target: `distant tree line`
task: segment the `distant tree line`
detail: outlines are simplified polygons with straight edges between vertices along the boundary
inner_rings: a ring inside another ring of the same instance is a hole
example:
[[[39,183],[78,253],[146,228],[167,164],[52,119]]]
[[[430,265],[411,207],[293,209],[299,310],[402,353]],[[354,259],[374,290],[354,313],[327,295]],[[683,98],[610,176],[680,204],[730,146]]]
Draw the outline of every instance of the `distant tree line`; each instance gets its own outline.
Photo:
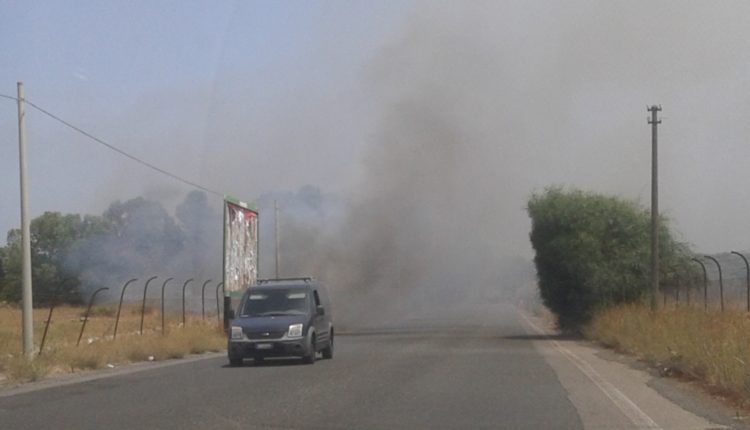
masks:
[[[122,202],[116,201],[101,215],[64,214],[59,212],[46,212],[31,221],[31,249],[34,304],[41,306],[56,300],[69,303],[81,303],[83,293],[100,286],[116,287],[124,279],[150,274],[168,274],[172,276],[199,272],[216,273],[221,263],[220,253],[222,225],[220,212],[210,207],[205,193],[193,190],[176,208],[174,217],[158,202],[139,197]],[[15,303],[21,301],[21,235],[19,229],[11,229],[7,235],[7,244],[0,248],[0,301]]]
[[[578,329],[589,321],[597,310],[615,304],[642,300],[648,295],[650,284],[650,212],[629,201],[616,197],[559,188],[550,188],[540,193],[532,194],[527,208],[532,222],[530,237],[535,254],[534,260],[537,272],[539,289],[544,303],[557,316],[559,325],[566,329]],[[660,275],[662,284],[674,283],[678,274],[693,273],[689,263],[691,253],[687,245],[674,239],[666,220],[660,219]]]

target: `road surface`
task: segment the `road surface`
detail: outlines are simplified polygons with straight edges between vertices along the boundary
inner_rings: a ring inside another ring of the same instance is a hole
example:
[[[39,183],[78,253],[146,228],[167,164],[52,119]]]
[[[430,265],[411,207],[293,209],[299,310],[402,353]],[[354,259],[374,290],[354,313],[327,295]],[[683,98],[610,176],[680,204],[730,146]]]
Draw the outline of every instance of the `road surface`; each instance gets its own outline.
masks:
[[[647,386],[648,375],[619,363],[598,358],[595,350],[578,341],[546,336],[535,322],[508,305],[487,305],[440,319],[415,319],[398,327],[372,328],[337,337],[334,360],[319,360],[313,365],[303,365],[296,361],[276,360],[254,367],[251,361],[241,368],[228,367],[223,356],[119,374],[115,376],[23,392],[0,391],[0,429],[8,429],[300,429],[457,429],[718,428],[722,427],[682,408]]]

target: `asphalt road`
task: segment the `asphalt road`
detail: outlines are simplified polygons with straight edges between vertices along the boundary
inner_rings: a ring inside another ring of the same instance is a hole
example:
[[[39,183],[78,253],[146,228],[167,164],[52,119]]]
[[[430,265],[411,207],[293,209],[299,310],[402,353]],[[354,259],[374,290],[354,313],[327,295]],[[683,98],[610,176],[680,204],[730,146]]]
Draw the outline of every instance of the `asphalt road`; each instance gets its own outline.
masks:
[[[569,388],[564,387],[548,357],[539,348],[540,337],[532,333],[512,307],[498,306],[452,316],[450,322],[442,320],[415,320],[398,327],[372,329],[338,337],[334,358],[307,365],[287,360],[268,361],[259,367],[249,362],[242,368],[228,368],[225,358],[212,358],[14,395],[0,396],[0,428],[5,429],[267,429],[583,429],[581,407],[573,404]],[[607,399],[594,384],[576,376],[575,369],[561,379],[589,385],[593,398]],[[599,415],[610,413],[602,407]]]

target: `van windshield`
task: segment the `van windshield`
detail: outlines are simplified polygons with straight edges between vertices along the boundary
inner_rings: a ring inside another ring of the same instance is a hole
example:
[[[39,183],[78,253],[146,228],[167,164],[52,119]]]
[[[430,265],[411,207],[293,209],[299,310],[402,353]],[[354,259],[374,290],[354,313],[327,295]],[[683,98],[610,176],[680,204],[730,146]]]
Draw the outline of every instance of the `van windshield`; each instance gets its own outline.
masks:
[[[299,315],[306,314],[308,309],[308,292],[303,289],[276,289],[270,290],[258,289],[254,289],[247,293],[240,316],[245,317],[277,316],[288,315]]]

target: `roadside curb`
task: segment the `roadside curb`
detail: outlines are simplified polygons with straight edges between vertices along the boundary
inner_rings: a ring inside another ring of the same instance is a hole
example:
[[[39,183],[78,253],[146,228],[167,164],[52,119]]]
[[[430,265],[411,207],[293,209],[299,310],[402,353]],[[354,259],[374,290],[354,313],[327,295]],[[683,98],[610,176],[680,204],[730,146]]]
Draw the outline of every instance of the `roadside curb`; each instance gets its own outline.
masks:
[[[170,359],[162,361],[152,362],[140,362],[127,364],[113,369],[100,369],[51,377],[38,381],[20,384],[10,385],[6,387],[0,387],[0,398],[10,397],[23,394],[54,388],[72,385],[125,375],[164,368],[182,364],[186,364],[215,358],[226,357],[226,351],[219,351],[192,355],[177,359]]]

